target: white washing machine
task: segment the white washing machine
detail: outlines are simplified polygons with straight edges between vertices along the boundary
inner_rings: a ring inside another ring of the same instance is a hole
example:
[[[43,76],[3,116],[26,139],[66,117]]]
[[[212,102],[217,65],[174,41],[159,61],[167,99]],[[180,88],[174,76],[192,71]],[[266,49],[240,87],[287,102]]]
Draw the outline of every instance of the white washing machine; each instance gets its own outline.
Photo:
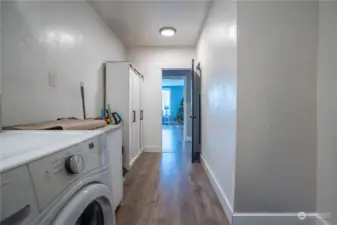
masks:
[[[106,135],[100,131],[8,131],[0,134],[1,209],[0,215],[1,225],[85,225],[115,225],[115,217],[112,202],[111,174],[106,147]]]

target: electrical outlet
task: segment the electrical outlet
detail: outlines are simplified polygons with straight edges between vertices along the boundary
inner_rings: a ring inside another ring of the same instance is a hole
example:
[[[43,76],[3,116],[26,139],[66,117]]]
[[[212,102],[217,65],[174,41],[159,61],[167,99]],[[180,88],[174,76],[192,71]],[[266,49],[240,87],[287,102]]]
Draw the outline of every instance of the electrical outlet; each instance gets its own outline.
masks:
[[[56,73],[49,73],[49,86],[56,87],[57,85],[57,77]]]

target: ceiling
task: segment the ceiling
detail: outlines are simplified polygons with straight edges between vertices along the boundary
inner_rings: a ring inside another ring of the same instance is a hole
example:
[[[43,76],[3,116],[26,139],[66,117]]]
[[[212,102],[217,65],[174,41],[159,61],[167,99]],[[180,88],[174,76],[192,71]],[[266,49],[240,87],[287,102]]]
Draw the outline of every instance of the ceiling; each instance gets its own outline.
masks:
[[[197,42],[210,5],[210,0],[152,0],[148,1],[136,0],[126,0],[122,1],[114,0],[103,1],[97,0],[91,0],[90,3],[98,13],[102,19],[127,47],[152,46],[185,46],[183,47],[195,46]],[[159,34],[159,29],[167,26],[176,28],[177,32],[174,37],[164,37]]]

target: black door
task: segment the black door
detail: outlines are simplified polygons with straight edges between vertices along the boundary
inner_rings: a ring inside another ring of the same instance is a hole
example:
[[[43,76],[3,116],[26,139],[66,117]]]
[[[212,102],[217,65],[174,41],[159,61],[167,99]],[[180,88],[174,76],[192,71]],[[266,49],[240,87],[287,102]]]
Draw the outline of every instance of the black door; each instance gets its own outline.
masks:
[[[76,222],[75,225],[104,225],[104,218],[103,213],[101,207],[98,202],[94,201],[84,210],[80,217]]]
[[[192,123],[192,162],[200,162],[201,148],[201,78],[200,74],[197,73],[195,66],[194,60],[192,60],[192,117],[191,115]]]

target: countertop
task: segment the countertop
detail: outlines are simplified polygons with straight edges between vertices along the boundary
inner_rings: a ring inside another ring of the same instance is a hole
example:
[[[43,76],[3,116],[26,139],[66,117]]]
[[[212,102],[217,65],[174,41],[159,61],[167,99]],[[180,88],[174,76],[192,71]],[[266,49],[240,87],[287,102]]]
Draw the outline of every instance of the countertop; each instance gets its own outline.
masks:
[[[20,166],[36,160],[64,149],[75,145],[105,132],[104,130],[99,129],[97,130],[66,131],[6,131],[0,132],[0,173]],[[118,129],[117,128],[110,128],[112,129]]]
[[[123,123],[116,125],[108,125],[104,127],[98,129],[96,130],[102,131],[106,133],[108,133],[122,128],[123,127]]]

